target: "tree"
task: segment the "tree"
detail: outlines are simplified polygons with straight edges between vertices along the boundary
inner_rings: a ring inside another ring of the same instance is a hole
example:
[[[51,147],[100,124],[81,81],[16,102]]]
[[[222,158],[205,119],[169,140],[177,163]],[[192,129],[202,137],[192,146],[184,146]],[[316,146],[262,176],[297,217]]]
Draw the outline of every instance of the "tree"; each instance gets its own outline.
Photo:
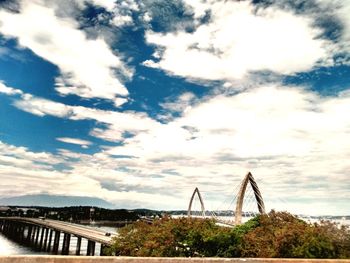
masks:
[[[137,222],[120,229],[119,234],[114,240],[114,244],[109,251],[110,254],[133,256],[166,256],[171,257],[180,256],[184,257],[205,256],[224,256],[231,239],[230,234],[230,229],[217,226],[213,220],[191,219],[187,218],[173,219],[166,217],[155,221],[152,225],[142,222]]]
[[[294,258],[350,258],[350,236],[349,229],[345,227],[340,228],[329,222],[322,222],[318,224],[309,224],[288,213],[271,211],[269,214],[257,216],[244,224],[231,228],[218,226],[213,220],[205,219],[182,218],[174,219],[167,217],[157,220],[152,225],[140,221],[120,229],[118,236],[114,238],[114,243],[107,253],[124,256],[177,257],[263,257]]]
[[[299,258],[346,258],[350,257],[349,251],[349,240],[350,236],[349,231],[345,228],[338,229],[335,224],[328,222],[321,222],[321,224],[310,224],[303,221],[288,213],[271,211],[268,215],[262,215],[260,218],[260,225],[246,234],[243,238],[242,247],[242,256],[257,257]]]

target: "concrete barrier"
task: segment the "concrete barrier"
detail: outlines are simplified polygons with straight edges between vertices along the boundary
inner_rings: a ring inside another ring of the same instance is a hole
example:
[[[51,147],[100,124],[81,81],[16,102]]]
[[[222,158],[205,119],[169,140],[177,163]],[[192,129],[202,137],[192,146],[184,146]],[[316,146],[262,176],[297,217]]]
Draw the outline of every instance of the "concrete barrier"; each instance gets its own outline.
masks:
[[[350,263],[350,259],[340,260],[342,259],[286,259],[248,258],[173,258],[129,257],[96,257],[74,256],[47,256],[27,255],[25,256],[0,256],[0,263],[33,263],[31,262],[40,263],[278,263],[308,263],[312,262],[323,263]]]

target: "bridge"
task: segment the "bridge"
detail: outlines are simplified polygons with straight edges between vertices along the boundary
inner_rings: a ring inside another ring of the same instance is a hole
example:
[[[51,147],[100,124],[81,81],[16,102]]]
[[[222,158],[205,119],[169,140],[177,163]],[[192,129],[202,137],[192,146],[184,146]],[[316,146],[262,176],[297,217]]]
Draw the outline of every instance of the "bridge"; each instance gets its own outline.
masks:
[[[11,238],[21,243],[27,244],[40,251],[52,252],[57,255],[60,251],[62,255],[67,255],[70,253],[71,237],[73,236],[77,238],[75,249],[75,255],[81,255],[82,238],[87,241],[86,256],[95,256],[95,251],[96,243],[100,243],[100,255],[104,255],[104,248],[111,245],[113,235],[104,231],[84,226],[55,220],[31,218],[15,217],[0,217],[0,231]],[[60,249],[60,241],[62,235],[63,237],[63,241]]]
[[[111,245],[113,236],[109,233],[96,229],[84,226],[61,221],[39,218],[11,217],[0,217],[0,231],[11,238],[20,243],[28,245],[40,251],[50,252],[54,254],[58,254],[67,255],[72,254],[71,239],[73,236],[76,240],[75,244],[75,255],[80,255],[82,251],[82,239],[87,243],[86,252],[86,256],[94,256],[96,251],[96,243],[100,245],[99,255],[104,255],[104,248]],[[237,225],[241,224],[242,220],[242,213],[243,203],[247,188],[249,183],[253,191],[257,207],[260,214],[265,214],[265,209],[264,202],[261,193],[255,180],[249,171],[242,181],[238,192],[233,223],[221,220],[214,216],[218,223],[228,226]],[[201,216],[206,217],[206,212],[202,196],[198,188],[196,187],[191,197],[188,208],[187,215],[191,218],[192,207],[195,196],[198,196],[201,206]],[[150,219],[144,218],[143,220],[151,223]]]
[[[256,182],[252,174],[249,171],[242,181],[237,195],[236,201],[236,205],[234,217],[234,223],[223,221],[217,218],[216,215],[212,215],[216,220],[220,224],[231,226],[229,225],[238,225],[242,223],[242,213],[243,203],[248,183],[251,185],[254,195],[259,213],[261,214],[265,214],[265,207],[262,195]],[[201,208],[201,215],[204,219],[206,216],[206,212],[203,199],[201,194],[198,188],[196,187],[190,199],[190,200],[187,212],[187,216],[191,218],[192,207],[193,201],[196,195],[197,195],[200,202]]]

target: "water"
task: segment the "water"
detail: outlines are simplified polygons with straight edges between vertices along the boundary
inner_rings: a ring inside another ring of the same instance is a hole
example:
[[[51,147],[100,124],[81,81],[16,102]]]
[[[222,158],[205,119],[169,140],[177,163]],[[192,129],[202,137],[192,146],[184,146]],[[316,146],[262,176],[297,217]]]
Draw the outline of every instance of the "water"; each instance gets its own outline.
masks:
[[[20,245],[17,243],[5,237],[4,235],[0,234],[0,255],[21,255],[40,254],[46,254],[44,253],[38,252],[31,249],[27,247]]]

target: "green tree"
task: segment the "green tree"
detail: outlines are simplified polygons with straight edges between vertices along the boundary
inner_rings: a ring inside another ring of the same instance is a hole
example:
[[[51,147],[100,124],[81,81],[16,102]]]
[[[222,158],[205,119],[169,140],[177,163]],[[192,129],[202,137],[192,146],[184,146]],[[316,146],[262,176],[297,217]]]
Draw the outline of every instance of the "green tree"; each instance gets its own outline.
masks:
[[[350,236],[349,229],[345,227],[340,228],[329,222],[322,222],[318,224],[309,224],[288,213],[271,211],[268,215],[261,215],[241,225],[231,228],[219,226],[212,220],[184,218],[174,219],[167,217],[157,220],[152,225],[140,221],[120,229],[119,234],[114,240],[114,244],[109,250],[109,254],[128,256],[173,257],[263,257],[294,258],[350,258]]]
[[[261,215],[259,226],[245,234],[242,240],[242,256],[251,257],[267,257],[290,258],[349,258],[349,232],[345,227],[340,229],[335,225],[329,222],[323,222],[320,224],[310,224],[303,221],[288,213],[271,211],[268,215]]]
[[[231,240],[230,229],[218,226],[212,220],[192,219],[185,218],[173,219],[167,217],[155,221],[152,225],[143,222],[139,222],[132,224],[120,229],[119,234],[115,239],[114,243],[109,252],[110,254],[134,256],[166,256],[170,257],[179,256],[191,257],[200,256],[224,256]]]

